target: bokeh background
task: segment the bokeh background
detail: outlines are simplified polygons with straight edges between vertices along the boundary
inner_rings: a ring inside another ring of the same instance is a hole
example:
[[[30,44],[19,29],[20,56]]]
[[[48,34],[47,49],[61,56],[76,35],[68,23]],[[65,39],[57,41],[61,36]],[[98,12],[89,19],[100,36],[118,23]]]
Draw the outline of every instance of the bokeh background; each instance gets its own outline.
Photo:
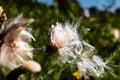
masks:
[[[34,74],[31,75],[29,72],[24,75],[21,76],[19,80],[70,80],[80,80],[80,78],[81,74],[77,72],[77,70],[74,66],[66,64],[61,63],[56,57],[52,56],[49,57],[51,58],[46,58],[45,48],[46,42],[46,38],[48,34],[50,28],[52,24],[54,24],[57,22],[63,22],[67,21],[71,23],[78,21],[81,17],[81,24],[79,29],[78,32],[81,30],[85,30],[85,28],[89,28],[91,30],[85,35],[84,36],[85,33],[80,32],[80,36],[82,34],[84,40],[88,42],[96,48],[95,53],[95,54],[100,56],[101,57],[105,60],[109,59],[111,56],[111,59],[108,64],[111,68],[114,73],[113,74],[109,71],[105,70],[105,72],[102,77],[98,78],[94,76],[89,75],[90,80],[120,80],[120,0],[0,0],[0,3],[4,9],[4,12],[7,14],[8,20],[15,17],[20,14],[22,13],[24,14],[24,18],[31,18],[31,17],[35,19],[35,22],[29,26],[27,26],[32,28],[32,33],[36,40],[37,41],[33,41],[31,45],[35,48],[34,53],[34,60],[35,60],[40,63],[42,67],[42,71],[40,73]],[[0,80],[3,80],[5,77],[4,73],[0,72]]]

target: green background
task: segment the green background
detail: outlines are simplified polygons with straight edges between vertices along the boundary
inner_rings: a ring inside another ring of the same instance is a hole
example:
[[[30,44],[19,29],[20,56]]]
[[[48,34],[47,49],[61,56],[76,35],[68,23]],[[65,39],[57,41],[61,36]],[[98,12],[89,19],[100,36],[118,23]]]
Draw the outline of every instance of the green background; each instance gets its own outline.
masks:
[[[52,24],[54,24],[57,22],[62,22],[69,21],[70,23],[75,22],[82,17],[81,24],[78,31],[80,34],[81,35],[80,31],[85,29],[86,28],[90,28],[90,31],[86,34],[88,35],[81,34],[83,35],[83,39],[90,43],[92,45],[96,48],[95,53],[95,54],[100,56],[101,57],[105,60],[109,59],[112,55],[113,58],[110,61],[108,65],[110,66],[116,76],[116,77],[112,75],[109,71],[105,70],[105,72],[103,75],[103,77],[98,78],[94,76],[89,76],[90,80],[120,80],[120,39],[115,40],[115,38],[112,32],[113,29],[117,29],[120,30],[120,10],[118,10],[113,14],[106,11],[107,10],[99,12],[101,11],[96,10],[96,8],[91,8],[90,11],[90,15],[92,15],[88,18],[84,18],[86,17],[82,16],[83,11],[81,7],[78,4],[76,0],[65,0],[61,2],[60,1],[62,0],[55,0],[55,4],[51,6],[37,2],[37,0],[31,1],[33,0],[0,0],[0,3],[4,9],[4,11],[7,15],[8,19],[14,18],[15,17],[21,13],[25,14],[24,15],[24,18],[31,18],[31,17],[35,19],[35,22],[30,25],[32,26],[29,26],[33,29],[32,33],[36,40],[37,41],[32,41],[32,43],[31,45],[36,49],[34,52],[34,60],[35,60],[40,63],[42,67],[42,71],[41,72],[36,74],[32,74],[28,72],[20,77],[19,79],[22,80],[69,80],[78,80],[72,75],[76,70],[76,68],[69,66],[71,65],[65,64],[63,63],[58,60],[56,56],[51,56],[48,58],[46,58],[45,48],[46,42],[46,38],[48,34],[50,28]],[[0,80],[3,80],[5,77],[5,75],[2,75],[4,74],[0,72]]]

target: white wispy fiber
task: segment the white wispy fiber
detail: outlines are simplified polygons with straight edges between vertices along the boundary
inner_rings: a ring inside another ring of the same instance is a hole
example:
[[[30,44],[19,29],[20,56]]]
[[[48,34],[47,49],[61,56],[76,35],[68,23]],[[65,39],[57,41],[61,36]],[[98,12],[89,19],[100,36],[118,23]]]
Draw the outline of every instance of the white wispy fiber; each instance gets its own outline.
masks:
[[[65,62],[69,63],[73,65],[77,65],[77,67],[81,74],[86,75],[84,74],[89,74],[94,75],[98,77],[102,76],[103,72],[104,74],[104,69],[107,68],[106,64],[107,63],[103,61],[103,59],[98,56],[93,54],[93,50],[95,49],[94,47],[83,40],[78,35],[77,28],[78,30],[79,23],[77,23],[74,25],[68,24],[70,23],[64,23],[66,24],[59,23],[57,22],[55,26],[53,24],[50,30],[49,37],[49,45],[56,47],[60,56],[59,55],[60,61],[61,59],[64,63]]]
[[[32,38],[33,39],[34,39],[32,35],[27,31],[26,32],[25,27],[34,21],[33,19],[21,20],[23,19],[22,16],[23,15],[20,15],[18,16],[9,22],[10,23],[6,25],[4,30],[2,34],[2,38],[3,37],[1,40],[0,53],[0,66],[2,66],[8,68],[10,70],[11,70],[30,60],[31,60],[33,56],[33,52],[32,51],[33,49],[29,44]]]
[[[25,63],[21,65],[21,68],[29,71],[33,73],[36,73],[41,71],[41,66],[39,65],[40,64],[32,60],[30,61],[31,60],[28,61]]]

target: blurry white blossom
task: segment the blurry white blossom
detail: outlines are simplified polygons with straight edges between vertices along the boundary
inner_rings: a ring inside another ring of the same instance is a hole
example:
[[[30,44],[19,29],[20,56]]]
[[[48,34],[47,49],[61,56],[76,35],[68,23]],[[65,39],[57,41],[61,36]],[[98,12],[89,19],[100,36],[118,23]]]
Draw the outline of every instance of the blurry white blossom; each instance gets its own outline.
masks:
[[[78,36],[78,32],[77,31],[79,24],[80,23],[76,23],[75,25],[68,24],[70,23],[64,23],[66,24],[59,23],[57,22],[55,26],[53,24],[50,30],[49,36],[48,39],[48,44],[52,46],[53,48],[57,48],[58,53],[60,56],[59,55],[60,60],[62,60],[64,62],[71,63],[69,64],[77,65],[77,67],[81,74],[86,75],[84,74],[89,74],[97,76],[97,77],[102,76],[103,72],[104,74],[104,69],[107,68],[106,64],[107,63],[103,61],[103,59],[98,56],[93,54],[93,50],[95,49],[94,47],[83,40]]]
[[[89,9],[83,9],[83,15],[87,18],[91,17],[90,16],[90,14]]]
[[[18,16],[12,20],[6,25],[2,34],[1,33],[1,38],[0,53],[0,66],[6,67],[7,68],[11,70],[30,60],[31,60],[33,56],[32,52],[33,48],[29,45],[29,41],[30,43],[31,39],[34,39],[32,35],[27,31],[26,32],[25,27],[34,21],[31,17],[31,19],[23,20],[22,15],[20,15]]]
[[[112,29],[112,32],[114,36],[114,40],[117,41],[117,40],[120,41],[120,30],[118,29]]]

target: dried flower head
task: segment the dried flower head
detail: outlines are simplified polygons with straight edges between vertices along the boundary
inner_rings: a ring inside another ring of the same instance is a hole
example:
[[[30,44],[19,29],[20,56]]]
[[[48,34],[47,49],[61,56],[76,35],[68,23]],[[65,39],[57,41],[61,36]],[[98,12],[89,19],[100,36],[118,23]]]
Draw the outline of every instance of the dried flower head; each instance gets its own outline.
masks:
[[[0,35],[3,31],[5,22],[7,19],[7,18],[6,14],[5,14],[3,9],[1,5],[0,7]]]
[[[58,54],[60,55],[59,58],[61,60],[64,62],[71,63],[69,64],[77,65],[77,67],[81,74],[86,75],[84,74],[89,74],[96,75],[97,77],[101,76],[104,72],[104,69],[107,68],[106,64],[103,60],[103,59],[98,56],[94,55],[93,56],[93,51],[95,48],[89,44],[87,43],[78,36],[78,32],[77,31],[79,24],[79,23],[74,24],[76,25],[72,25],[68,23],[63,24],[61,23],[56,23],[55,27],[53,24],[50,30],[49,36],[48,39],[48,44],[52,46],[53,48],[57,48]]]
[[[33,53],[32,55],[32,50],[33,48],[29,45],[29,41],[32,41],[30,40],[29,39],[32,39],[33,38],[31,34],[27,31],[26,32],[25,27],[34,21],[33,19],[22,20],[22,15],[20,15],[18,16],[12,20],[11,21],[10,23],[6,25],[3,32],[0,36],[1,36],[0,56],[0,66],[6,67],[7,68],[11,70],[17,67],[23,63],[25,63],[27,61],[32,59]],[[28,39],[27,41],[24,40],[24,38]]]

